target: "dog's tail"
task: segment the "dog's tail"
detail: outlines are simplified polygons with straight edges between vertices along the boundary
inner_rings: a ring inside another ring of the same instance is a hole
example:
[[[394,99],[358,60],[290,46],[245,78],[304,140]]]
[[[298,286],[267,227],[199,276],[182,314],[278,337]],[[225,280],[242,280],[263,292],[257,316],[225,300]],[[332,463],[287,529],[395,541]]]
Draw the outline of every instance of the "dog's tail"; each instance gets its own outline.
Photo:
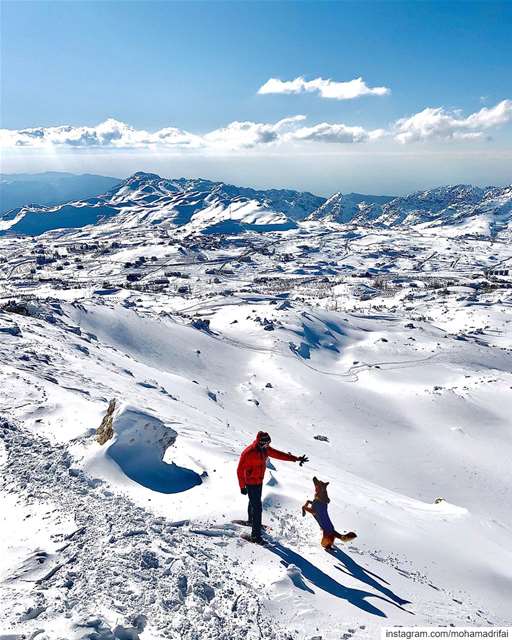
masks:
[[[334,533],[335,537],[343,542],[347,542],[352,540],[356,538],[357,537],[356,533],[352,532],[349,532],[345,534],[341,534],[335,531]]]

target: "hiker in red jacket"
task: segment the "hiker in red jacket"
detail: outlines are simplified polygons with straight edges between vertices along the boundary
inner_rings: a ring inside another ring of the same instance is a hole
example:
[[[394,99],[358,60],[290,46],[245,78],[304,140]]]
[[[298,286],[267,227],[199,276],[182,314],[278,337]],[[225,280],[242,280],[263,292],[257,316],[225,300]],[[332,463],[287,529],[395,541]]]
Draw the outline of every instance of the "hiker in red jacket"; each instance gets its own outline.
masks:
[[[262,508],[261,496],[262,492],[262,486],[268,457],[283,460],[303,463],[308,462],[308,458],[304,455],[298,457],[289,453],[279,451],[270,447],[271,438],[267,432],[259,431],[254,442],[245,448],[240,457],[237,472],[241,493],[249,497],[248,520],[252,527],[251,541],[262,543],[261,530]]]

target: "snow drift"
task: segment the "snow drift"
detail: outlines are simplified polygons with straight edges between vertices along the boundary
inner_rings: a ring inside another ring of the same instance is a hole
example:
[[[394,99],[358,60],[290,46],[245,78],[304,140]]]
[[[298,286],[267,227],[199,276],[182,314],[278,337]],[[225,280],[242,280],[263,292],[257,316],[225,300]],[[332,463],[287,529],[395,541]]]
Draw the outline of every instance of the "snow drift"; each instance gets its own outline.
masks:
[[[183,492],[201,483],[201,477],[192,470],[181,467],[173,463],[166,463],[163,459],[168,448],[174,444],[178,435],[171,427],[165,425],[160,419],[145,412],[132,407],[124,407],[116,416],[113,422],[114,436],[114,442],[106,445],[105,456],[115,462],[130,479],[151,490],[167,494]]]

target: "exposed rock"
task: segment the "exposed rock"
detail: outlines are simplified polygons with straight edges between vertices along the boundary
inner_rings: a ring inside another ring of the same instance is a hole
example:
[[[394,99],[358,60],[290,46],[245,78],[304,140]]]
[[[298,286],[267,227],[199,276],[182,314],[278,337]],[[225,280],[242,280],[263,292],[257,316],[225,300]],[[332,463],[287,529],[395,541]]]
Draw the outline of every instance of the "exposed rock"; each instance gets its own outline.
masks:
[[[14,301],[9,301],[1,307],[3,311],[19,315],[25,316],[29,316],[31,315],[27,305],[22,302],[18,302]]]
[[[114,433],[112,424],[113,420],[113,415],[116,408],[116,400],[112,399],[109,404],[107,411],[96,433],[96,439],[99,444],[102,445],[112,438]]]
[[[158,558],[155,553],[149,550],[144,550],[141,556],[141,568],[146,569],[159,568],[159,562]]]
[[[4,327],[0,327],[0,333],[8,334],[13,336],[18,337],[22,336],[22,333],[18,325],[11,325],[13,326]]]
[[[192,327],[197,329],[201,331],[204,331],[208,333],[210,332],[210,321],[211,320],[207,319],[196,318],[192,320],[191,325]]]

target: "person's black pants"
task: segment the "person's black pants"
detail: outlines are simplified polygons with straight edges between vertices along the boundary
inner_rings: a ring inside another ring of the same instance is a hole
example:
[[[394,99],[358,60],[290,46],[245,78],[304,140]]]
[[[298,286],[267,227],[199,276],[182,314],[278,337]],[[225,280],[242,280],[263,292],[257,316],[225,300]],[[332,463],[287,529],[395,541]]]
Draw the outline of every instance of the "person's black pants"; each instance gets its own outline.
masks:
[[[248,520],[252,527],[252,536],[256,538],[261,538],[262,508],[262,504],[261,500],[262,492],[262,484],[256,485],[247,485],[247,492],[249,500],[248,511]]]

